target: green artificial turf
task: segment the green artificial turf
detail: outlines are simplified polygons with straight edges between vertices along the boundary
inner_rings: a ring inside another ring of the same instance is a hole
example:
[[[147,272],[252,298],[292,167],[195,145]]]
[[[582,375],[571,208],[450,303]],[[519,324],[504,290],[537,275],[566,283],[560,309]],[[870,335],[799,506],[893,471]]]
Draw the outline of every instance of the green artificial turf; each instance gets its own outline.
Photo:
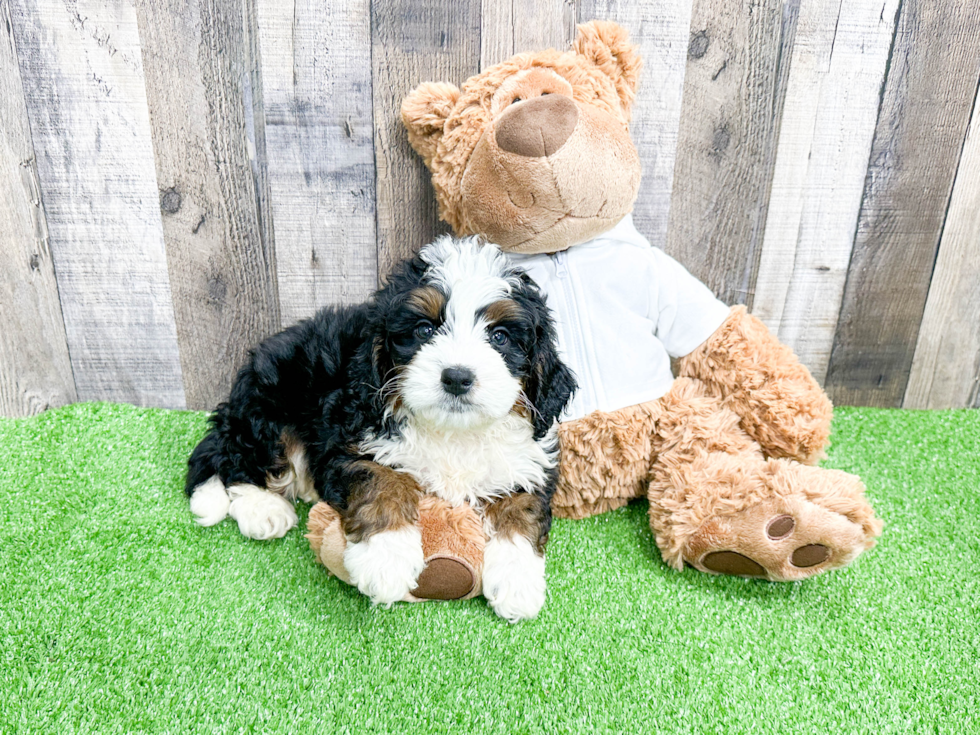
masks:
[[[861,474],[886,528],[878,546],[845,569],[800,583],[778,584],[670,571],[658,558],[641,503],[586,521],[556,521],[548,551],[549,600],[538,619],[512,626],[494,616],[483,600],[376,608],[315,564],[300,526],[279,541],[257,542],[244,539],[230,520],[208,530],[194,525],[181,490],[185,459],[205,429],[204,414],[82,403],[28,419],[0,421],[0,732],[193,732],[726,733],[966,733],[980,731],[977,712],[980,675],[978,632],[980,545],[980,414],[971,411],[927,412],[839,409],[829,465]]]

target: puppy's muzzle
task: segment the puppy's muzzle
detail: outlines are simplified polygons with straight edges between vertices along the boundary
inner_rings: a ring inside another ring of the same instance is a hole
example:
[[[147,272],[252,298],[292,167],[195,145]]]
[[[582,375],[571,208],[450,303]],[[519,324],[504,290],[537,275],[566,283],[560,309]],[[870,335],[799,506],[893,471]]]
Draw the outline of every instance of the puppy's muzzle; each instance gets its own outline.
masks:
[[[458,366],[443,369],[441,376],[441,381],[446,392],[457,397],[464,395],[471,389],[475,381],[475,375],[471,369]]]

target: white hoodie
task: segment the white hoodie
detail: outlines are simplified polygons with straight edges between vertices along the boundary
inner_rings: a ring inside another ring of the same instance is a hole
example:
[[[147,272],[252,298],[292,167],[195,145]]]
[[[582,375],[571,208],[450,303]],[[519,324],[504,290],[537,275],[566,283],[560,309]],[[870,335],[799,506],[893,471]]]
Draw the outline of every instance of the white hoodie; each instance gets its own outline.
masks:
[[[514,264],[525,269],[543,291],[555,317],[560,353],[578,379],[579,388],[562,417],[563,422],[579,419],[597,410],[607,412],[661,398],[670,388],[673,380],[669,357],[682,357],[696,350],[726,319],[730,310],[680,264],[651,244],[636,230],[630,214],[616,226],[599,237],[556,254],[507,255]]]

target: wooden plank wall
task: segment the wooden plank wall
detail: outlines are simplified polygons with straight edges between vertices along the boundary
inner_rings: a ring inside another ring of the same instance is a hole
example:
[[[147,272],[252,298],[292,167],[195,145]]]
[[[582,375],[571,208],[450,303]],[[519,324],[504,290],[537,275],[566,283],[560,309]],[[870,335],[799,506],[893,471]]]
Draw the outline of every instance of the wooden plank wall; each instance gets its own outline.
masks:
[[[37,166],[77,398],[83,400],[130,401],[143,404],[184,407],[185,397],[161,220],[136,12],[128,0],[105,0],[95,3],[36,3],[25,0],[8,0]]]
[[[460,81],[518,51],[570,45],[578,22],[604,17],[626,25],[646,60],[631,131],[643,159],[644,177],[634,216],[639,228],[731,303],[744,303],[801,356],[837,402],[883,406],[938,407],[980,405],[980,111],[980,5],[949,0],[654,0],[335,0],[0,0],[0,312],[0,415],[27,415],[74,400],[112,400],[179,408],[211,408],[223,395],[251,344],[326,304],[359,302],[380,282],[393,264],[447,228],[438,219],[428,174],[408,145],[399,117],[400,100],[422,80]]]
[[[49,244],[46,219],[42,203],[35,156],[12,31],[9,5],[0,3],[0,164],[0,203],[0,294],[0,415],[30,415],[52,406],[72,402],[76,396],[57,284]]]
[[[186,3],[181,0],[140,0],[136,3],[156,166],[156,178],[187,405],[194,407],[213,405],[229,391],[235,371],[244,359],[249,345],[275,331],[280,323],[276,291],[275,252],[261,221],[269,218],[268,197],[261,197],[262,182],[253,175],[253,147],[249,145],[248,122],[254,113],[247,94],[250,69],[257,64],[249,39],[247,4],[225,0]]]

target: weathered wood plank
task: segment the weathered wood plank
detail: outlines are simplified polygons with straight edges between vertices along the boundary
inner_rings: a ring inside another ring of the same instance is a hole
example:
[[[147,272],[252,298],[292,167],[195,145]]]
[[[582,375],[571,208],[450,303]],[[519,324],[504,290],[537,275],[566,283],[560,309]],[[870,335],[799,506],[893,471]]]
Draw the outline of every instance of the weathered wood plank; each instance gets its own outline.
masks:
[[[364,300],[378,285],[371,68],[370,0],[356,0],[335,4],[302,0],[287,5],[276,0],[257,0],[261,48],[267,148],[275,228],[279,297],[284,324],[309,316],[325,304],[356,303]]]
[[[187,404],[191,409],[211,409],[227,395],[236,372],[253,345],[279,328],[272,245],[262,241],[245,119],[253,112],[245,106],[244,82],[250,65],[242,3],[223,0],[136,0],[156,161],[157,180]]]
[[[576,17],[576,0],[483,0],[481,20],[481,70],[507,59],[515,54],[552,48],[563,51],[569,48],[575,37]]]
[[[909,408],[941,408],[980,407],[980,96],[977,96],[957,173],[922,321],[903,405]]]
[[[773,125],[776,137],[776,144],[769,149],[765,165],[770,173],[765,179],[765,189],[760,195],[760,204],[747,255],[748,266],[740,293],[745,293],[745,303],[748,309],[752,310],[756,284],[761,261],[762,249],[775,171],[775,165],[791,66],[798,25],[801,0],[784,0],[782,12],[781,33],[781,46],[777,68],[775,72],[774,119]]]
[[[448,226],[439,222],[430,177],[421,160],[410,147],[400,116],[401,102],[410,91],[424,81],[447,81],[458,85],[478,71],[480,60],[480,0],[373,0],[372,5],[372,53],[375,153],[377,180],[378,263],[382,279],[398,259],[409,256],[438,233],[448,232]]]
[[[595,19],[615,20],[629,31],[631,40],[640,47],[644,63],[640,86],[634,107],[631,126],[631,134],[641,156],[643,175],[639,195],[634,208],[634,220],[639,230],[655,245],[662,247],[666,240],[684,83],[685,68],[690,40],[692,0],[680,0],[658,3],[623,0],[581,0],[579,10],[580,23]]]
[[[31,416],[50,407],[73,402],[76,397],[58,291],[49,247],[46,222],[37,175],[37,169],[13,35],[8,3],[0,1],[0,203],[0,305],[0,407],[0,416]]]
[[[885,85],[839,321],[827,378],[827,389],[836,403],[896,407],[902,404],[948,202],[975,95],[980,59],[980,45],[975,37],[980,24],[980,5],[973,3],[933,3],[922,0],[905,0],[901,5],[891,63]]]
[[[183,407],[185,403],[171,293],[169,287],[135,10],[127,0],[35,4],[26,0],[12,0],[12,18],[37,161],[78,400],[112,400],[167,407]]]
[[[780,95],[778,70],[781,50],[782,0],[695,0],[694,4],[667,237],[666,250],[706,284],[726,303],[745,303],[751,287],[749,281],[753,267],[752,246],[773,173]]]
[[[806,0],[802,1],[782,123],[761,259],[752,309],[782,341],[791,346],[821,384],[825,378],[838,317],[863,189],[880,97],[880,91],[893,35],[898,0],[842,2],[838,0]]]

